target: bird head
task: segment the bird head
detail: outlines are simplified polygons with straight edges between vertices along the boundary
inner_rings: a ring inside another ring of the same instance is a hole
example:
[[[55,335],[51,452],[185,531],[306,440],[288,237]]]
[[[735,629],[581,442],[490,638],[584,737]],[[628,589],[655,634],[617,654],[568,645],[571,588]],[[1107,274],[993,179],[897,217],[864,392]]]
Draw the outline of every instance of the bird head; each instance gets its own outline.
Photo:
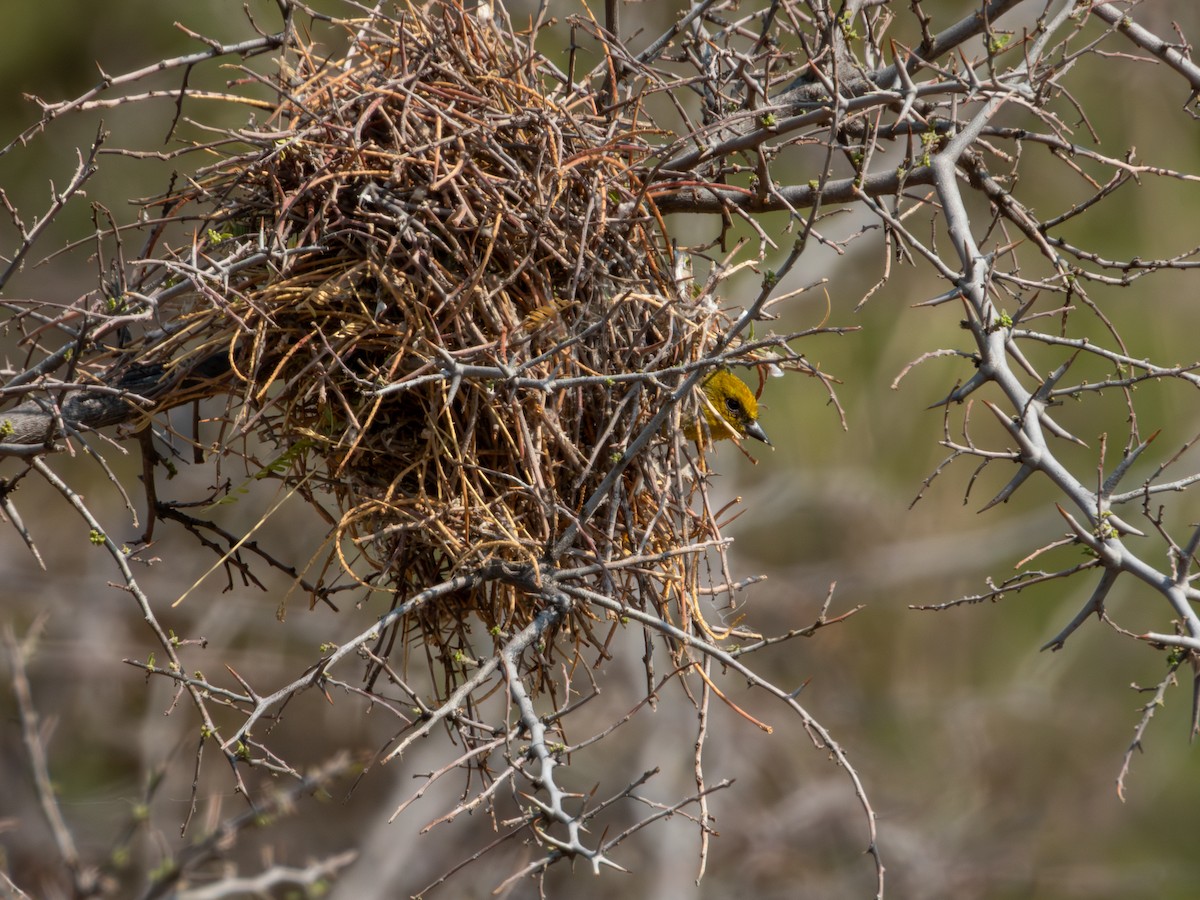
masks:
[[[752,437],[770,445],[770,441],[758,421],[758,402],[752,390],[739,378],[727,369],[717,369],[701,385],[704,396],[701,413],[706,427],[701,426],[699,419],[685,423],[683,431],[687,438],[697,441]]]

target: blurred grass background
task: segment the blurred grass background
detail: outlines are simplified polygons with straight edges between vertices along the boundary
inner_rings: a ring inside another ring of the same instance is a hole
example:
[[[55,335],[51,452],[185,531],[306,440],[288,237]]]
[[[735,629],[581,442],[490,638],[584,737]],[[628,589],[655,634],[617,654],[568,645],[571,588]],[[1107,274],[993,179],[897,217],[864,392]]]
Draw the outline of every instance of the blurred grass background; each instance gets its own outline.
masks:
[[[910,510],[923,480],[943,458],[941,410],[924,411],[970,373],[959,359],[933,359],[890,388],[901,368],[927,349],[967,346],[956,307],[911,308],[946,289],[922,269],[901,268],[859,313],[852,309],[883,269],[877,231],[850,244],[844,255],[813,244],[787,288],[829,277],[830,323],[862,326],[854,336],[815,338],[800,349],[838,379],[846,431],[817,383],[794,375],[767,382],[763,421],[776,446],[752,465],[729,446],[717,455],[719,493],[742,496],[745,512],[733,526],[735,577],[767,573],[740,612],[756,631],[779,632],[811,622],[835,580],[833,615],[864,605],[850,621],[757,657],[756,668],[782,685],[808,683],[801,700],[840,741],[862,774],[878,820],[891,897],[1193,897],[1200,870],[1191,830],[1200,796],[1194,746],[1189,742],[1190,684],[1169,692],[1134,766],[1125,803],[1114,782],[1146,696],[1129,685],[1153,686],[1164,674],[1163,656],[1092,621],[1056,653],[1038,651],[1086,601],[1092,582],[1058,582],[992,603],[935,613],[908,609],[982,591],[988,574],[1001,580],[1027,552],[1065,532],[1047,484],[1032,482],[1010,503],[981,515],[976,512],[1013,473],[1005,463],[988,468],[963,503],[972,463],[951,466]],[[40,713],[53,724],[51,765],[65,813],[84,855],[109,853],[114,834],[135,814],[148,772],[169,766],[169,778],[150,812],[160,839],[135,842],[132,865],[152,868],[176,839],[188,802],[196,733],[190,708],[175,709],[165,681],[147,682],[121,658],[145,658],[154,645],[130,598],[106,585],[116,575],[101,550],[81,551],[87,532],[42,484],[27,479],[16,498],[49,566],[38,571],[13,531],[3,541],[3,618],[20,633],[41,613],[50,617],[31,675]],[[862,818],[847,782],[779,707],[727,680],[735,702],[777,729],[767,736],[714,703],[706,765],[707,777],[737,782],[710,799],[718,830],[705,878],[696,886],[696,828],[680,816],[659,823],[615,854],[632,875],[557,867],[547,879],[550,896],[761,897],[864,897],[873,889]],[[453,801],[453,784],[439,786],[390,826],[384,820],[438,762],[433,745],[373,772],[349,800],[307,801],[296,816],[245,838],[236,855],[245,869],[359,847],[362,859],[332,891],[335,897],[407,896],[488,841],[489,822],[480,815],[416,834]],[[250,34],[239,6],[214,0],[175,4],[132,2],[81,6],[65,16],[28,3],[7,10],[0,65],[0,134],[6,142],[39,115],[22,91],[55,100],[78,96],[105,73],[122,73],[199,47],[171,22],[226,40]],[[206,637],[252,683],[284,683],[313,660],[335,614],[294,603],[282,624],[275,617],[287,581],[269,579],[266,593],[213,575],[176,610],[168,606],[214,562],[178,530],[160,525],[155,553],[165,562],[140,574],[163,619],[181,637]],[[1183,83],[1151,65],[1110,65],[1093,57],[1070,83],[1113,157],[1134,144],[1145,161],[1195,172],[1200,166],[1200,135],[1185,114]],[[173,112],[166,100],[67,120],[0,159],[0,185],[25,216],[40,214],[104,119],[122,145],[158,146]],[[1197,243],[1197,186],[1147,178],[1066,229],[1063,236],[1114,257],[1163,256]],[[663,767],[644,794],[668,802],[692,790],[690,745],[663,737],[695,732],[694,716],[674,702],[643,710],[599,751],[572,759],[569,785],[613,791],[612,773]],[[1179,363],[1196,359],[1195,279],[1164,272],[1123,289],[1090,288],[1136,355]],[[0,852],[17,883],[31,883],[56,860],[31,794],[11,692],[1,689]],[[289,708],[282,728],[315,764],[340,747],[371,751],[386,742],[392,725],[338,696],[333,706],[311,693]],[[1137,392],[1141,431],[1173,449],[1200,432],[1196,395],[1179,384],[1150,384]],[[87,195],[125,219],[133,214],[127,200],[163,190],[170,165],[107,156]],[[96,262],[74,252],[21,273],[5,296],[69,302],[95,286]],[[1057,413],[1091,448],[1066,455],[1080,473],[1096,466],[1099,433],[1108,431],[1110,469],[1126,437],[1116,393]],[[1026,159],[1017,193],[1047,218],[1084,195],[1047,154],[1044,166]],[[51,464],[75,485],[89,479],[88,502],[124,540],[140,533],[92,463],[59,455]],[[1161,599],[1127,579],[1109,601],[1114,617],[1133,631],[1168,629]],[[513,845],[454,877],[442,896],[484,897],[530,851]],[[280,556],[304,559],[324,529],[289,515],[287,506],[258,537]],[[1194,37],[1200,17],[1192,3],[1162,1],[1137,7],[1138,22],[1166,36],[1173,20]],[[614,689],[592,702],[597,724],[619,717],[645,690],[634,673],[607,672]],[[243,808],[220,762],[210,753],[203,777],[214,798],[200,815],[208,823]],[[92,234],[91,210],[76,199],[40,246],[42,253]],[[826,298],[816,290],[787,305],[777,330],[813,326],[826,317]],[[249,494],[218,513],[232,531],[249,529],[275,499]],[[657,35],[676,5],[626,7],[626,29]],[[213,472],[187,466],[167,488],[177,497],[202,494]],[[820,226],[827,238],[847,238],[866,221],[851,214]],[[129,486],[141,472],[135,451],[108,455]],[[921,4],[941,24],[974,6],[949,1]],[[974,411],[976,439],[1006,444],[989,414]],[[1186,495],[1166,501],[1177,521],[1196,521],[1195,500]],[[193,84],[236,76],[209,65],[193,72]],[[348,633],[380,610],[342,611]],[[248,7],[271,30],[273,4],[253,1]],[[11,254],[14,230],[0,223],[0,249]],[[1045,566],[1069,565],[1077,551],[1058,551]],[[22,352],[8,345],[4,364],[19,368]],[[745,298],[757,292],[757,276],[746,275]],[[716,220],[685,227],[713,235]],[[1048,370],[1060,357],[1032,354]]]

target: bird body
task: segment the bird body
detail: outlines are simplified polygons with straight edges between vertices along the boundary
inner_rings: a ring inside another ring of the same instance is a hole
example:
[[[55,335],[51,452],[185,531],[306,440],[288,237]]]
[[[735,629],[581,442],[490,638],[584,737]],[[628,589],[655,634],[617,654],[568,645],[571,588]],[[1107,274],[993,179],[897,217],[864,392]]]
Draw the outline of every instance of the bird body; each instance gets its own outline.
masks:
[[[713,440],[754,438],[770,445],[767,435],[758,422],[758,403],[753,391],[739,378],[727,369],[717,369],[701,385],[704,396],[701,411],[703,423],[697,418],[684,424],[683,432],[686,437],[699,443]]]

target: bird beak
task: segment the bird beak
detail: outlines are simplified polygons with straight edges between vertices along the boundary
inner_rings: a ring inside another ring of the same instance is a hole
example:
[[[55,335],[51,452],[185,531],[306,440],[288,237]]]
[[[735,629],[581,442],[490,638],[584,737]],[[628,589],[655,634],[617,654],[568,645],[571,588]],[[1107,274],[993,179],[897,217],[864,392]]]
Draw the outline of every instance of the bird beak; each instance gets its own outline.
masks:
[[[745,432],[746,436],[752,437],[770,446],[771,442],[762,428],[757,421],[748,423],[745,428]]]

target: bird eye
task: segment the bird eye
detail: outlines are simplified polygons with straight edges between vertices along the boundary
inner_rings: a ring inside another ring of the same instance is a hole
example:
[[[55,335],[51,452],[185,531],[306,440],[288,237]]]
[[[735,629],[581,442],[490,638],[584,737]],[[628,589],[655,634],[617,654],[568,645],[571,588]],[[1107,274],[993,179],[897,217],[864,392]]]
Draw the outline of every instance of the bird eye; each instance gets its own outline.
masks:
[[[726,398],[726,406],[729,411],[734,412],[740,412],[742,409],[742,404],[738,399],[730,397],[731,398]]]

